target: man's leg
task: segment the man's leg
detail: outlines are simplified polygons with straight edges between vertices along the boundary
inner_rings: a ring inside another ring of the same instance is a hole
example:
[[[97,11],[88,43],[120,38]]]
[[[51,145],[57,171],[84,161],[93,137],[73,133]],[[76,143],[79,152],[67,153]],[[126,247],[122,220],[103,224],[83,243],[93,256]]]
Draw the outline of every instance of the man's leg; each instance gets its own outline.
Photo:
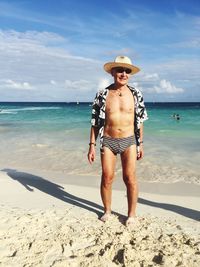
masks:
[[[128,210],[128,217],[135,217],[136,208],[138,197],[138,188],[136,176],[136,147],[137,146],[133,145],[128,148],[121,154],[121,158],[123,174],[123,179],[126,185],[127,190]]]
[[[102,173],[101,186],[101,194],[102,200],[104,207],[105,214],[111,214],[111,205],[112,189],[112,185],[114,177],[115,166],[116,160],[116,156],[109,148],[105,147],[104,146],[103,151],[101,154]],[[104,217],[106,218],[106,216],[104,216],[103,215],[102,219],[104,222]]]

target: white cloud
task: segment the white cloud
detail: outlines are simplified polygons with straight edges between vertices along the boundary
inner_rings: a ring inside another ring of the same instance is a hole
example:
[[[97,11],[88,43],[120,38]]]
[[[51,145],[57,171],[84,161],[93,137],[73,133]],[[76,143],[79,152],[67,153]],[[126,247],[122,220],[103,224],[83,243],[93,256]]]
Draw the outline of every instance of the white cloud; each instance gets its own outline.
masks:
[[[55,85],[57,84],[56,81],[52,80],[51,79],[50,84]]]
[[[161,79],[158,73],[144,73],[142,72],[135,80],[132,84],[135,87],[141,90],[151,94],[163,94],[161,93],[170,94],[174,94],[183,93],[184,91],[184,89],[180,87],[175,86],[172,82],[167,80],[168,79]]]
[[[107,87],[111,82],[110,83],[110,79],[106,78],[102,78],[99,80],[98,87],[97,85],[98,90],[100,90]]]
[[[67,40],[63,37],[55,33],[49,32],[43,31],[45,32],[29,31],[23,32],[19,32],[12,30],[8,30],[6,31],[0,30],[0,41],[4,40],[7,42],[11,42],[15,41],[22,44],[23,43],[35,43],[45,44],[58,43],[66,41]]]
[[[168,45],[169,47],[176,48],[194,48],[199,49],[200,47],[200,37],[196,36],[194,37],[193,37],[187,40],[179,42],[176,42]]]
[[[91,81],[83,80],[72,81],[70,80],[65,80],[65,87],[68,89],[73,89],[81,91],[88,91],[92,90],[94,85],[93,84]]]
[[[134,82],[138,82],[144,84],[148,84],[158,82],[160,81],[160,78],[158,73],[149,73],[141,71],[141,72],[138,73],[137,76],[134,77]]]
[[[183,93],[184,91],[184,89],[176,87],[175,85],[171,84],[172,83],[164,79],[162,81],[161,79],[159,86],[155,86],[149,91],[154,92],[161,94],[159,93],[163,93],[172,94]]]
[[[27,82],[18,82],[11,80],[7,79],[9,80],[5,80],[4,84],[1,84],[1,87],[10,88],[10,89],[25,90],[30,90],[34,89],[33,86],[32,86]]]
[[[135,88],[140,89],[138,90],[143,91],[143,88],[141,83],[136,82],[133,82],[129,84]]]
[[[154,65],[152,65],[146,66],[146,69],[152,69],[156,72],[160,74],[158,75],[164,79],[169,80],[173,82],[174,83],[178,84],[178,88],[179,87],[190,90],[192,86],[193,88],[194,86],[197,90],[198,89],[198,85],[200,74],[200,62],[198,58],[196,57],[190,56],[189,58],[185,58],[177,59],[173,58],[169,60],[163,61],[162,63],[158,63]],[[187,79],[187,84],[186,82]]]
[[[151,74],[144,74],[142,77],[142,81],[158,81],[160,79],[158,73],[153,73]]]

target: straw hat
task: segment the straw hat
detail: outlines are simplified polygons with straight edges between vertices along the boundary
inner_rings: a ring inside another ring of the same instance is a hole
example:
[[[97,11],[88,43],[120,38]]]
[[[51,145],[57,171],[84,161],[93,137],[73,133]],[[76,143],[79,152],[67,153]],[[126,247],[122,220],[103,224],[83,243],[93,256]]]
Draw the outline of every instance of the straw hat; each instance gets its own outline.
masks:
[[[116,67],[122,67],[126,68],[131,69],[131,73],[132,75],[140,71],[141,70],[137,67],[132,65],[131,59],[126,56],[117,56],[114,61],[115,62],[109,62],[104,65],[104,70],[109,73],[111,73],[111,70]]]

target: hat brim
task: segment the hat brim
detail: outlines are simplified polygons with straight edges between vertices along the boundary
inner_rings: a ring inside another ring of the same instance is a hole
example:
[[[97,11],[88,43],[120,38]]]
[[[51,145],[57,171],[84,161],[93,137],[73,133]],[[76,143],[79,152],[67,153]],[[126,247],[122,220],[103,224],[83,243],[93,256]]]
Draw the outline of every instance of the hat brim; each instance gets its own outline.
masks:
[[[109,73],[111,74],[111,70],[116,67],[122,67],[126,68],[131,69],[131,73],[130,74],[132,75],[140,71],[140,69],[138,67],[125,63],[109,62],[104,65],[104,70]]]

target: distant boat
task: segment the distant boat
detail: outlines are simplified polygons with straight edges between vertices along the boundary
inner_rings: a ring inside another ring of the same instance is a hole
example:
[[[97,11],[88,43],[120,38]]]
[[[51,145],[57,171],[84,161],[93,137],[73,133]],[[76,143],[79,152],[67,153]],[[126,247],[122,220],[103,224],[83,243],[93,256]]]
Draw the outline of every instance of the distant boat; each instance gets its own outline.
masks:
[[[77,106],[79,104],[78,100],[77,102]]]

